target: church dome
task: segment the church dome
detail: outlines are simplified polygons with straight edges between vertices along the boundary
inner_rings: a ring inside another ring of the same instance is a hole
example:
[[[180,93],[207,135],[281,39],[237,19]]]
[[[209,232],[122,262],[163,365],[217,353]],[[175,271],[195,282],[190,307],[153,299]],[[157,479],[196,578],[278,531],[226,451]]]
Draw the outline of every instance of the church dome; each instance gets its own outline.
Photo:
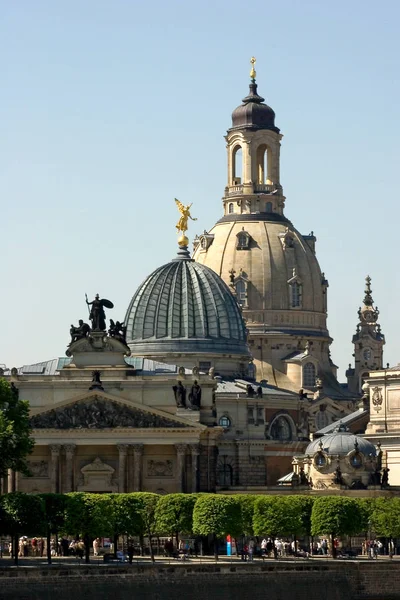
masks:
[[[133,297],[126,314],[125,322],[127,327],[126,339],[133,353],[142,356],[162,356],[173,354],[239,355],[245,360],[249,358],[246,330],[239,306],[226,284],[213,270],[192,260],[186,247],[179,249],[177,258],[155,270],[141,285]]]
[[[242,100],[243,104],[236,108],[232,114],[232,128],[265,129],[269,129],[279,133],[280,129],[275,126],[275,113],[272,108],[265,104],[263,98],[257,94],[257,84],[253,82],[250,85],[249,95]]]
[[[256,323],[261,323],[263,331],[278,331],[310,336],[327,336],[324,288],[324,278],[313,250],[314,236],[303,236],[295,229],[290,221],[282,215],[266,212],[255,214],[228,214],[221,218],[208,233],[211,242],[205,249],[200,243],[196,248],[194,255],[195,260],[212,269],[227,282],[233,270],[237,281],[241,279],[246,289],[246,294],[243,304],[243,313],[247,321],[247,326],[251,332]],[[291,295],[292,283],[298,285],[301,295],[297,306],[293,307],[293,299]],[[247,242],[244,246],[241,242],[242,236]]]
[[[312,456],[319,451],[325,452],[326,454],[344,456],[355,450],[355,448],[362,454],[367,457],[376,457],[376,449],[374,445],[366,439],[356,436],[351,433],[340,428],[340,426],[332,433],[316,439],[309,444],[303,454]]]

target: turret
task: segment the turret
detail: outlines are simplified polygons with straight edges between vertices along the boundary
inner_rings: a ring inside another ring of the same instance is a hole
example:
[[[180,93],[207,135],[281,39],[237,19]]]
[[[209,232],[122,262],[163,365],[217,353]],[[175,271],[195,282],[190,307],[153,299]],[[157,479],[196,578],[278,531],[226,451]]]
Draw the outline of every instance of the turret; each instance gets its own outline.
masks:
[[[359,321],[357,325],[356,332],[352,339],[354,346],[354,351],[355,365],[353,369],[349,364],[349,368],[346,372],[350,391],[355,392],[361,392],[363,383],[369,372],[373,370],[381,369],[383,365],[383,347],[385,343],[385,337],[381,331],[381,327],[378,323],[379,310],[374,304],[371,287],[371,278],[367,275],[365,293],[363,304],[358,311],[358,315]]]

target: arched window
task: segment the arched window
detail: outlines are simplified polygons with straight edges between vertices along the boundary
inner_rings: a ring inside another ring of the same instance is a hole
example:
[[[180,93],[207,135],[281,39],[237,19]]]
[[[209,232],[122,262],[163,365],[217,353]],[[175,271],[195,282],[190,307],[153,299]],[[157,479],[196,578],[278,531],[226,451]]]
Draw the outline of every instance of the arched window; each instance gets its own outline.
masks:
[[[263,144],[258,147],[257,152],[257,178],[259,184],[267,184],[271,183],[271,149],[265,144]]]
[[[250,235],[243,229],[242,231],[237,234],[237,241],[236,248],[240,250],[249,249],[250,243]]]
[[[232,156],[232,181],[233,185],[237,184],[241,184],[242,178],[242,150],[241,146],[236,146],[233,151]]]
[[[265,210],[267,213],[271,213],[272,211],[272,202],[268,201],[270,202],[266,202]]]
[[[291,307],[294,308],[301,307],[301,286],[302,285],[295,281],[290,284],[290,297]]]
[[[314,364],[310,362],[307,362],[303,367],[303,387],[307,388],[308,387],[315,387],[316,381],[316,369]]]
[[[239,305],[244,306],[246,302],[246,286],[245,282],[241,279],[239,279],[236,284],[235,286],[237,298],[237,301]]]
[[[217,482],[219,486],[224,487],[228,487],[233,485],[233,470],[231,465],[227,463],[227,457],[225,456],[219,460],[217,468]]]
[[[204,237],[202,237],[201,240],[201,248],[203,249],[207,249],[208,243],[207,244],[207,239]]]
[[[286,417],[281,415],[276,418],[273,422],[270,429],[270,435],[271,439],[281,441],[290,441],[292,438],[292,431],[291,426],[289,421]]]
[[[234,212],[234,207],[233,203],[230,203],[228,209],[229,214],[235,213]]]
[[[248,378],[254,380],[256,379],[256,368],[253,362],[248,364],[247,372]]]
[[[231,422],[230,418],[226,415],[224,415],[220,417],[219,422],[219,426],[220,426],[226,429],[230,427],[231,426]]]

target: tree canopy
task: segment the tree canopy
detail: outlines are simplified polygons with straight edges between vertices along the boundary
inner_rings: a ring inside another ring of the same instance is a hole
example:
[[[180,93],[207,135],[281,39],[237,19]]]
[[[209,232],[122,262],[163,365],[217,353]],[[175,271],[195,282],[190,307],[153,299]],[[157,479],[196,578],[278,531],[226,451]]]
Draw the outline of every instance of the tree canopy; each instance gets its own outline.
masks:
[[[31,453],[34,446],[34,441],[31,435],[31,430],[29,422],[29,405],[27,401],[20,400],[17,388],[12,384],[8,383],[4,378],[0,378],[0,477],[6,476],[9,469],[29,475],[29,470],[27,460],[27,456]]]
[[[376,534],[389,538],[400,537],[400,498],[379,498],[374,501],[370,522]]]
[[[363,523],[361,511],[356,499],[344,497],[326,496],[316,498],[313,505],[311,519],[311,529],[313,535],[320,534],[328,534],[333,536],[346,535],[352,535],[361,532]]]
[[[234,496],[206,494],[198,497],[195,504],[193,514],[193,530],[195,534],[207,536],[212,534],[219,538],[229,535],[235,536],[241,534],[241,512],[240,505]]]
[[[258,496],[254,505],[254,514],[253,521],[254,531],[256,535],[262,535],[269,534],[275,537],[279,534],[284,535],[300,534],[303,530],[303,524],[301,515],[298,504],[292,501],[293,497],[285,496]]]
[[[189,494],[178,493],[161,496],[157,505],[156,515],[157,530],[165,534],[174,535],[178,538],[179,534],[190,534],[193,529],[193,511],[197,498],[195,494]]]

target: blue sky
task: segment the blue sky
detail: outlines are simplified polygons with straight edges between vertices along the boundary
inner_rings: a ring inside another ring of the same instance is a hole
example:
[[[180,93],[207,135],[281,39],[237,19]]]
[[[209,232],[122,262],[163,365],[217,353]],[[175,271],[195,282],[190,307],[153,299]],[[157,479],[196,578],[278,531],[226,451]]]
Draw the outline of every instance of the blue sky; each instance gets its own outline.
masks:
[[[110,298],[116,306],[112,316],[122,319],[131,297],[146,274],[175,255],[175,198],[194,203],[193,212],[198,218],[189,235],[209,229],[221,215],[221,198],[226,181],[225,133],[230,124],[230,114],[247,92],[250,55],[256,55],[259,90],[276,112],[276,122],[283,134],[281,179],[286,197],[286,214],[302,233],[316,232],[318,259],[329,280],[329,329],[333,338],[332,357],[343,371],[351,360],[352,342],[366,274],[372,277],[373,296],[380,309],[382,329],[386,336],[385,362],[400,362],[398,304],[399,293],[398,261],[399,195],[399,37],[400,3],[388,0],[378,6],[373,1],[260,1],[169,2],[42,0],[0,1],[1,120],[0,139],[1,256],[2,266],[0,361],[11,367],[63,355],[69,339],[69,325],[86,316],[84,293]]]

